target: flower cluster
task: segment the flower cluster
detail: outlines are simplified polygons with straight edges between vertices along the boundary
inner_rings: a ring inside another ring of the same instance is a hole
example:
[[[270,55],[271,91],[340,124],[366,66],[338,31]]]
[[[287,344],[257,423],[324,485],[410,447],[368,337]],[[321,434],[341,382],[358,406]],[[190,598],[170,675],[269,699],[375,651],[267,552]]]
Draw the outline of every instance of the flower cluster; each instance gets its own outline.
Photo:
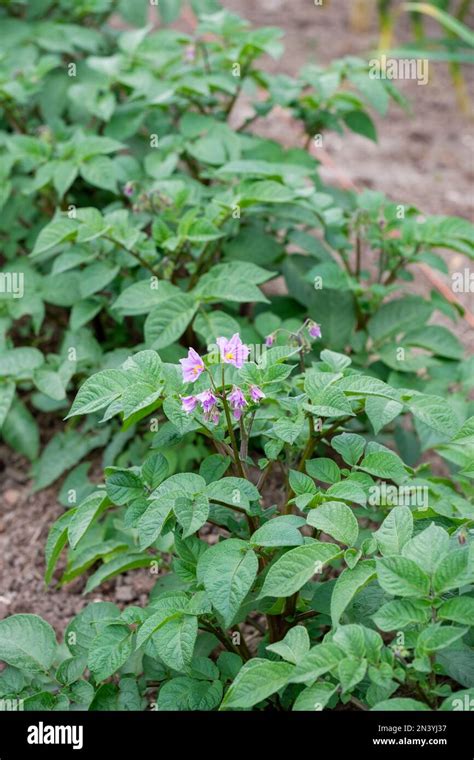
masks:
[[[265,396],[264,392],[256,385],[249,385],[246,398],[242,389],[234,385],[230,393],[226,395],[224,387],[219,393],[211,381],[212,387],[198,394],[181,397],[182,407],[185,412],[189,414],[193,413],[197,406],[201,405],[205,420],[217,424],[220,416],[219,401],[223,404],[228,404],[235,419],[239,421],[245,408],[251,403],[259,403]],[[219,348],[221,361],[225,364],[230,364],[241,369],[250,352],[249,347],[242,343],[240,336],[237,332],[229,340],[223,337],[217,338],[216,342]],[[180,360],[184,382],[195,382],[206,369],[203,359],[199,355],[193,348],[189,348],[187,357]]]
[[[291,337],[296,338],[300,343],[301,339],[299,337],[306,328],[311,339],[321,339],[322,334],[320,325],[312,320],[307,319],[302,325],[296,333],[288,333]],[[282,330],[280,328],[265,337],[265,347],[272,347],[278,334],[280,332],[287,332],[286,330]]]

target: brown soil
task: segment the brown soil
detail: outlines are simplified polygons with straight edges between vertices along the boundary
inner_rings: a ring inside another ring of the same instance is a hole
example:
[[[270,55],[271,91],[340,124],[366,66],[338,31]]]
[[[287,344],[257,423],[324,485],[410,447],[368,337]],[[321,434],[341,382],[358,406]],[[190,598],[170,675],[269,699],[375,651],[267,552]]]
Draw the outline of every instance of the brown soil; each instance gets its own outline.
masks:
[[[63,631],[69,620],[91,601],[104,600],[116,602],[121,606],[125,604],[135,604],[143,606],[147,603],[148,594],[156,580],[156,576],[143,569],[126,574],[106,583],[87,595],[83,595],[84,578],[80,578],[60,590],[52,584],[46,589],[44,582],[44,547],[50,527],[63,512],[63,508],[57,501],[58,488],[54,486],[38,493],[31,493],[27,461],[1,445],[0,457],[0,619],[15,613],[35,613],[47,620],[59,633]]]
[[[437,64],[432,67],[433,75],[430,85],[422,87],[413,82],[400,82],[400,89],[414,103],[411,117],[392,105],[389,117],[376,120],[379,130],[378,145],[350,133],[341,138],[329,133],[324,139],[324,149],[336,167],[322,166],[321,173],[328,181],[339,183],[342,172],[360,187],[379,189],[395,200],[409,201],[429,213],[472,217],[474,166],[474,134],[471,122],[457,107],[446,67]],[[82,595],[84,581],[80,580],[61,590],[43,587],[44,547],[49,528],[62,511],[56,497],[58,490],[55,486],[37,494],[31,494],[27,462],[4,447],[0,447],[0,618],[19,612],[31,612],[44,616],[60,633],[73,615],[94,599],[108,599],[123,604],[145,604],[154,579],[146,570],[134,571],[106,584],[87,596]],[[349,24],[351,2],[347,0],[326,0],[322,6],[315,7],[312,0],[259,0],[224,0],[222,5],[259,25],[278,26],[285,30],[285,56],[277,62],[269,62],[268,67],[275,71],[294,74],[306,62],[326,63],[337,57],[351,54],[358,55],[374,47],[377,38],[375,22],[365,31],[354,32]],[[286,144],[296,144],[298,136],[292,134],[288,119],[274,119],[266,133]],[[462,259],[454,254],[449,257],[450,270],[454,271],[464,265]],[[465,323],[458,332],[468,345],[472,338]],[[416,285],[425,294],[431,288],[425,280]],[[471,90],[474,83],[470,72],[466,72]]]

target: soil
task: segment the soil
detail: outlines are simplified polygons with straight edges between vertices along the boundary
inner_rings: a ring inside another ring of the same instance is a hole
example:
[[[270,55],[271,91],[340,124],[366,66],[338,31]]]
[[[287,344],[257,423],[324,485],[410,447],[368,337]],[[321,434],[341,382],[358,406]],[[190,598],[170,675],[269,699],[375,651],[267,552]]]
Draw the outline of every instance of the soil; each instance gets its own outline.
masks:
[[[147,603],[149,592],[156,581],[156,575],[152,575],[145,569],[134,571],[107,582],[87,595],[82,594],[86,580],[80,577],[62,589],[55,588],[54,582],[47,588],[44,583],[44,549],[49,530],[53,522],[65,511],[57,499],[59,483],[38,493],[32,493],[27,461],[4,446],[0,447],[0,619],[15,613],[35,613],[47,620],[59,633],[63,631],[70,619],[91,601],[112,601],[121,606],[132,604],[143,606]]]
[[[411,202],[427,213],[457,215],[472,219],[474,176],[474,133],[471,120],[457,106],[446,67],[435,63],[429,85],[422,87],[411,81],[397,83],[414,105],[411,116],[393,105],[387,118],[375,118],[380,141],[376,144],[348,132],[343,138],[333,134],[324,137],[324,152],[329,158],[321,168],[321,174],[328,181],[339,184],[347,179],[360,187],[379,189],[395,200]],[[40,493],[31,493],[27,462],[0,445],[0,618],[19,612],[35,613],[45,618],[61,633],[70,619],[90,601],[97,599],[111,600],[121,604],[145,604],[148,592],[156,579],[145,570],[133,571],[105,584],[86,596],[81,595],[85,582],[80,579],[64,589],[45,588],[43,580],[44,566],[44,546],[50,526],[63,510],[57,500],[58,484]],[[258,25],[277,26],[285,30],[285,55],[278,62],[267,61],[268,69],[293,75],[306,62],[327,63],[337,57],[362,54],[374,48],[377,38],[375,19],[371,20],[367,29],[355,32],[350,24],[350,10],[354,3],[347,0],[325,0],[322,6],[315,6],[312,0],[258,0],[223,0],[223,5]],[[293,133],[291,123],[282,116],[267,126],[267,134],[289,145],[297,144],[299,136]],[[472,329],[464,322],[458,332],[465,344],[472,346]],[[449,255],[450,272],[455,271],[465,264],[461,256]],[[423,292],[429,292],[431,285],[421,276],[416,286]],[[473,101],[473,76],[466,70],[466,77]],[[463,304],[473,310],[473,297],[465,294]],[[399,41],[403,41],[406,31],[403,27]],[[441,276],[447,284],[450,278]]]

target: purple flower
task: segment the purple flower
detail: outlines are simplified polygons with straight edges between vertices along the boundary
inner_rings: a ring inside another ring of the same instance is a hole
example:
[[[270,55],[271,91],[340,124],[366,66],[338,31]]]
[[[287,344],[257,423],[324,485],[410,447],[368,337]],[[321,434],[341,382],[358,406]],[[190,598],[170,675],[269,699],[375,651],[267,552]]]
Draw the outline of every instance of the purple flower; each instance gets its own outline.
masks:
[[[192,62],[195,60],[195,49],[194,45],[190,45],[185,48],[184,55],[184,57],[185,61]]]
[[[201,404],[204,412],[207,414],[213,409],[217,402],[217,398],[214,394],[211,389],[209,389],[197,395],[197,399]]]
[[[188,355],[185,359],[181,359],[180,362],[182,369],[184,382],[194,382],[201,374],[206,369],[203,361],[197,352],[193,348],[189,348]]]
[[[213,409],[212,411],[207,414],[204,415],[207,421],[209,421],[216,425],[218,424],[220,415],[218,409]]]
[[[250,385],[249,388],[249,392],[251,400],[257,403],[262,399],[266,397],[264,393],[258,386],[254,385]]]
[[[269,334],[271,335],[266,336],[265,341],[265,345],[266,347],[270,347],[273,345],[275,338],[274,339],[274,334]]]
[[[198,397],[190,395],[191,396],[181,397],[182,407],[185,412],[189,414],[193,412],[198,402]]]
[[[241,416],[243,408],[248,404],[240,388],[235,385],[228,397],[229,402],[231,407],[233,411],[234,418],[238,420]]]
[[[134,193],[134,188],[133,183],[129,181],[124,185],[123,190],[123,194],[127,197],[131,197]]]
[[[310,322],[308,328],[309,334],[313,339],[321,338],[321,334],[322,336],[320,325],[314,322]]]
[[[223,337],[216,338],[216,342],[220,350],[221,360],[225,363],[231,364],[239,369],[242,367],[250,352],[250,349],[244,344],[242,342],[238,333],[236,333],[228,340]]]

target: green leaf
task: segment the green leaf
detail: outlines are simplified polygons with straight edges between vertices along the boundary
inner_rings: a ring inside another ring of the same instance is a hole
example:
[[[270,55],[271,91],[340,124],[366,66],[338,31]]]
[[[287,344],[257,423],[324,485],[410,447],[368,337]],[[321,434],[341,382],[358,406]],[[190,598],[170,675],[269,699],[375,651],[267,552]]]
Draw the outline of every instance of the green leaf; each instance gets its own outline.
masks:
[[[360,660],[349,657],[341,661],[338,666],[338,675],[343,693],[350,692],[365,676],[367,669],[367,661],[364,659]]]
[[[124,289],[116,300],[112,305],[113,310],[125,316],[133,316],[150,313],[152,309],[175,294],[179,293],[178,289],[170,283],[166,281],[157,282],[151,277],[147,279],[136,283]]]
[[[53,183],[60,199],[62,198],[77,177],[78,169],[74,162],[65,160],[67,161],[59,161],[54,171],[53,178]]]
[[[406,334],[404,338],[404,344],[419,347],[431,351],[436,355],[455,360],[461,360],[464,352],[463,347],[459,340],[446,328],[439,325],[430,325],[417,329],[413,330]]]
[[[216,680],[211,682],[204,680],[193,679],[186,676],[181,676],[168,681],[161,686],[158,694],[157,707],[158,711],[210,711],[215,709],[220,703],[222,698],[223,688],[221,681]]]
[[[197,305],[192,296],[183,293],[167,299],[162,302],[150,312],[145,322],[144,330],[146,344],[151,347],[157,349],[164,348],[179,339],[191,321],[197,309]]]
[[[57,480],[64,471],[73,467],[91,450],[104,444],[107,439],[107,431],[104,430],[96,435],[88,436],[80,433],[76,430],[71,429],[64,432],[60,432],[53,436],[42,452],[40,459],[34,464],[35,484],[35,491],[41,490]]]
[[[60,401],[66,398],[66,391],[60,374],[46,369],[39,369],[34,374],[34,382],[39,391],[50,398]]]
[[[230,626],[247,594],[250,590],[258,572],[258,559],[253,550],[249,549],[248,544],[240,539],[228,539],[208,549],[205,555],[206,561],[206,568],[204,576],[204,587],[213,606],[223,618],[226,627]]]
[[[433,587],[436,593],[442,593],[451,589],[455,589],[467,584],[474,582],[474,568],[471,561],[469,563],[469,549],[466,547],[464,548],[452,551],[440,560],[433,573]]]
[[[176,500],[174,507],[174,511],[178,521],[183,529],[183,539],[198,531],[206,522],[209,514],[209,501],[206,494],[197,494],[194,498],[180,497]]]
[[[141,475],[144,482],[148,488],[153,489],[157,488],[163,480],[167,477],[169,470],[168,462],[164,455],[158,452],[147,457],[141,468]]]
[[[16,451],[22,454],[32,461],[37,458],[39,451],[39,432],[37,424],[35,420],[25,405],[19,399],[15,398],[5,419],[2,430],[2,435],[6,444]]]
[[[87,658],[84,656],[79,656],[66,659],[61,663],[56,672],[56,678],[62,685],[70,685],[79,680],[83,674],[87,664]]]
[[[6,381],[0,384],[0,431],[2,428],[3,424],[10,409],[15,393],[15,384],[10,381]]]
[[[286,203],[293,200],[295,193],[291,188],[285,186],[280,183],[273,180],[262,180],[253,182],[245,183],[241,184],[241,205],[244,206],[255,203]]]
[[[270,568],[264,582],[260,597],[270,596],[277,597],[288,597],[297,591],[316,574],[321,572],[324,565],[342,554],[338,545],[316,541],[290,550],[277,560]]]
[[[427,597],[430,590],[430,579],[428,575],[422,571],[414,561],[401,556],[395,555],[376,560],[377,566],[377,574],[378,580],[381,586],[386,592],[395,596],[419,598]]]
[[[311,478],[303,473],[295,470],[289,470],[289,481],[290,487],[297,496],[306,494],[312,496],[317,494],[317,489]]]
[[[336,417],[353,416],[351,404],[348,398],[336,384],[331,384],[319,390],[315,393],[311,393],[311,406],[308,407],[313,414],[322,417]]]
[[[266,298],[257,286],[271,278],[274,274],[252,263],[236,261],[236,262],[217,264],[208,272],[202,276],[193,293],[199,300],[208,301],[257,302],[267,302]]]
[[[83,299],[87,298],[103,290],[107,289],[107,287],[116,277],[120,270],[120,266],[112,266],[105,262],[97,261],[81,269],[80,282],[80,292]]]
[[[153,640],[163,662],[170,668],[174,670],[181,671],[191,664],[198,631],[198,622],[196,616],[183,614],[179,616],[171,618],[160,628],[153,635]]]
[[[377,627],[384,631],[399,630],[413,624],[424,624],[428,622],[431,613],[431,609],[428,601],[413,599],[397,599],[384,604],[373,617]]]
[[[305,524],[304,518],[293,515],[283,515],[271,519],[254,532],[250,539],[250,543],[254,545],[269,547],[286,546],[298,546],[303,544],[304,540],[302,535],[298,529]]]
[[[291,628],[282,640],[273,644],[267,646],[266,649],[279,655],[285,660],[296,665],[306,655],[310,648],[310,639],[307,631],[302,625],[296,625]]]
[[[4,352],[0,359],[0,376],[8,376],[31,377],[34,371],[44,363],[44,358],[42,354],[38,349],[29,347],[20,347]]]
[[[117,191],[117,171],[114,162],[109,157],[102,155],[98,155],[81,164],[80,173],[83,179],[91,185],[116,193]]]
[[[457,431],[459,427],[459,423],[445,399],[432,395],[416,394],[407,404],[408,408],[416,418],[436,431],[444,435],[453,436]]]
[[[65,218],[58,218],[47,225],[42,229],[37,239],[33,250],[31,256],[37,256],[51,249],[64,242],[73,238],[77,230],[77,222],[71,219]]]
[[[433,308],[431,304],[418,296],[406,296],[406,297],[388,302],[382,306],[368,322],[368,328],[369,334],[374,341],[379,342],[387,338],[410,329],[415,325],[421,325],[425,323],[431,314]]]
[[[181,616],[188,606],[189,602],[188,596],[180,591],[170,596],[158,600],[154,607],[155,611],[141,624],[137,634],[136,647],[139,648],[163,625],[172,618]]]
[[[139,548],[142,550],[148,548],[159,536],[164,526],[167,519],[173,510],[174,500],[167,497],[167,499],[153,500],[138,521],[137,526],[137,530],[139,538]]]
[[[216,501],[248,511],[250,507],[250,502],[260,500],[260,495],[256,487],[249,481],[242,478],[232,477],[225,477],[218,481],[212,482],[207,486],[206,491],[208,497],[210,501]]]
[[[383,522],[380,528],[373,534],[377,542],[380,551],[384,556],[401,554],[404,546],[411,537],[413,530],[413,517],[411,511],[408,507],[398,506],[392,509]]]
[[[31,614],[17,614],[0,620],[0,660],[5,662],[14,667],[33,673],[47,673],[52,666],[57,650],[56,636],[52,627],[38,616]]]
[[[309,511],[307,517],[307,523],[312,526],[335,538],[338,541],[349,546],[353,546],[357,540],[359,532],[358,523],[356,518],[350,508],[342,502],[331,501],[323,504],[316,508]]]
[[[370,709],[373,711],[387,711],[391,712],[396,711],[429,711],[432,709],[426,704],[411,698],[394,698],[379,702],[375,706]]]
[[[87,379],[81,387],[66,418],[81,414],[89,414],[97,411],[107,406],[121,395],[124,389],[130,384],[130,380],[126,377],[126,373],[121,370],[113,369],[107,369],[93,375],[93,376]]]
[[[221,710],[230,709],[243,709],[250,708],[266,699],[285,686],[293,670],[293,666],[288,663],[271,661],[258,658],[254,658],[246,663],[241,669],[226,693],[221,705]]]
[[[432,624],[425,628],[418,636],[416,647],[416,651],[421,655],[429,654],[449,646],[467,633],[468,627],[461,628],[450,625]]]
[[[144,491],[142,481],[138,475],[126,469],[110,467],[106,469],[106,488],[107,494],[113,503],[119,505],[124,505],[143,495]]]
[[[290,679],[291,683],[304,683],[315,679],[336,667],[346,656],[342,649],[332,642],[324,642],[313,647],[303,658],[294,669]]]
[[[205,480],[207,484],[220,480],[225,474],[229,468],[231,460],[230,457],[218,454],[214,454],[207,457],[202,461],[199,469],[199,473]]]
[[[288,417],[283,417],[274,422],[273,430],[277,438],[289,444],[294,444],[303,429],[303,420],[292,422]]]
[[[366,441],[363,437],[356,434],[348,433],[343,433],[332,438],[331,445],[341,456],[348,465],[353,466],[359,461],[364,451],[366,445]]]
[[[160,16],[164,24],[170,24],[177,20],[180,15],[181,11],[182,4],[182,0],[160,0],[159,8]]]
[[[292,711],[320,711],[324,709],[333,695],[337,692],[337,687],[330,683],[326,682],[318,682],[300,692],[293,705]]]
[[[105,509],[111,504],[110,500],[102,490],[91,494],[81,503],[75,511],[68,527],[68,537],[72,548],[75,548],[90,526]]]
[[[197,314],[193,324],[194,329],[204,340],[208,344],[214,343],[216,338],[220,336],[230,336],[239,332],[239,324],[234,318],[224,312],[217,310],[211,311],[202,311]]]
[[[114,624],[105,627],[93,641],[89,650],[87,664],[97,681],[101,681],[113,675],[125,663],[132,653],[133,649],[132,635],[127,626]]]
[[[337,626],[344,611],[357,593],[363,589],[366,585],[376,577],[375,565],[372,560],[360,561],[354,568],[346,568],[337,579],[333,591],[331,599],[331,617],[333,626]]]
[[[324,493],[325,497],[331,500],[343,500],[355,503],[365,507],[367,501],[367,497],[361,486],[354,480],[347,479],[334,484]]]
[[[343,116],[345,122],[352,131],[370,139],[375,142],[377,142],[377,134],[375,126],[368,114],[363,111],[355,110],[348,113]]]
[[[152,560],[150,555],[127,553],[121,553],[120,555],[113,558],[106,563],[100,566],[98,570],[89,578],[85,588],[84,593],[88,593],[102,583],[117,575],[121,574],[133,569],[144,567],[149,567]]]
[[[404,545],[401,552],[403,556],[413,561],[421,567],[425,572],[432,573],[434,569],[444,555],[446,555],[449,549],[449,534],[443,529],[433,523],[418,533]]]
[[[474,626],[474,598],[464,595],[451,598],[441,604],[437,611],[438,618],[446,620],[450,620],[457,623]]]
[[[313,478],[324,483],[333,484],[341,480],[340,470],[337,464],[332,459],[321,457],[317,459],[308,460],[306,463],[306,472]]]
[[[359,469],[377,477],[388,480],[392,480],[398,484],[407,478],[407,472],[400,458],[394,453],[386,451],[375,451],[367,454],[359,465]]]
[[[67,541],[68,531],[68,527],[76,510],[72,509],[62,515],[51,527],[46,544],[45,551],[46,568],[45,571],[45,583],[49,584],[51,580],[56,564],[58,558]]]
[[[365,411],[371,423],[375,433],[377,434],[403,411],[403,404],[395,400],[388,400],[384,398],[375,396],[371,396],[366,399],[365,406]]]

